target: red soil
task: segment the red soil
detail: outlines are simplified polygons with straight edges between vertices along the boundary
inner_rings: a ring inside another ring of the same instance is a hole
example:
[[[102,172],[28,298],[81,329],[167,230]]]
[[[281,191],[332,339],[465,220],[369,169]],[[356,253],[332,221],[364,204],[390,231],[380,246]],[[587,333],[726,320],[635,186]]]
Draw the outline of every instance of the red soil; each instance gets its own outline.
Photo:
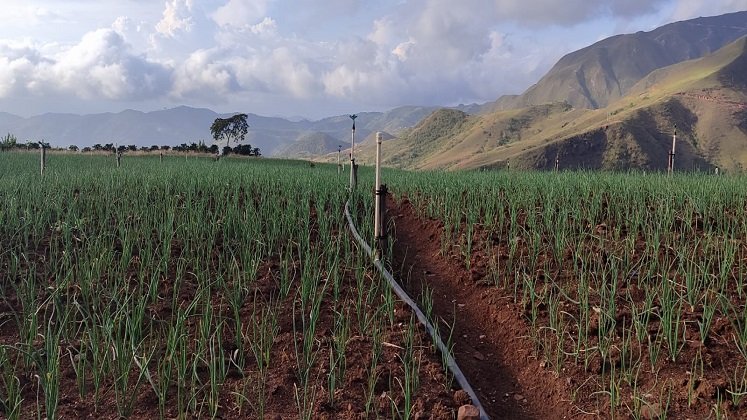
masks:
[[[484,253],[486,239],[497,258],[503,258],[507,248],[506,240],[476,231],[473,237],[473,252],[470,271],[466,267],[464,257],[455,252],[443,256],[441,248],[443,225],[439,220],[422,219],[407,198],[398,203],[389,199],[389,215],[396,225],[394,267],[401,267],[397,277],[404,279],[411,295],[418,300],[425,286],[432,291],[435,314],[450,324],[454,320],[455,358],[493,419],[611,418],[609,396],[600,390],[606,385],[599,356],[593,356],[588,370],[568,360],[559,367],[551,367],[530,337],[527,307],[514,302],[513,290],[505,290],[487,278],[487,257]],[[696,325],[702,318],[702,308],[687,308],[683,315],[685,342],[676,363],[662,355],[655,369],[648,368],[647,346],[633,342],[631,354],[642,355],[644,366],[635,373],[639,392],[647,401],[634,400],[630,387],[622,386],[615,418],[631,418],[631,412],[637,412],[644,418],[656,418],[664,411],[668,418],[696,419],[713,418],[717,409],[729,418],[747,418],[745,404],[734,405],[729,383],[745,364],[734,345],[732,323],[724,317],[715,317],[707,343],[700,343]],[[644,291],[635,284],[625,284],[618,290],[618,300],[622,301],[626,293],[642,301]],[[631,312],[621,304],[617,314],[617,341],[623,324],[630,326]],[[566,284],[566,290],[572,290],[575,279],[568,275],[572,270],[563,269],[555,281]],[[547,308],[539,308],[540,325],[548,320]],[[693,360],[700,360],[698,376],[691,373]],[[657,332],[658,320],[649,323],[649,335]],[[613,349],[612,363],[620,364],[619,350]],[[737,264],[747,263],[747,258],[743,252]],[[577,309],[566,307],[566,311],[574,314]],[[564,264],[574,264],[570,256]],[[563,346],[570,351],[568,342]]]
[[[499,288],[477,285],[475,276],[460,264],[439,254],[442,229],[438,221],[420,219],[408,201],[404,200],[396,209],[392,209],[393,202],[389,202],[389,214],[396,225],[394,267],[402,267],[399,277],[405,282],[411,295],[417,300],[425,287],[433,291],[434,312],[447,323],[455,322],[453,335],[455,359],[477,394],[480,401],[492,419],[549,419],[582,418],[582,414],[570,401],[571,389],[566,380],[543,368],[540,360],[535,357],[527,326],[518,307]],[[442,323],[440,330],[448,332],[448,327]]]

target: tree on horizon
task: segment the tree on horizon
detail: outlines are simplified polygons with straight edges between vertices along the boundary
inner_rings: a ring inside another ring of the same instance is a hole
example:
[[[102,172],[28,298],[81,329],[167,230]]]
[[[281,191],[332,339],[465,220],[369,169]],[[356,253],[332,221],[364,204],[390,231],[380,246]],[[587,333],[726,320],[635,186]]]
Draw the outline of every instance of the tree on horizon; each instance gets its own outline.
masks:
[[[248,115],[241,113],[226,119],[220,118],[216,118],[211,126],[210,130],[214,140],[219,143],[225,141],[225,147],[230,147],[230,142],[233,140],[238,143],[243,142],[248,131],[249,126],[247,122]]]

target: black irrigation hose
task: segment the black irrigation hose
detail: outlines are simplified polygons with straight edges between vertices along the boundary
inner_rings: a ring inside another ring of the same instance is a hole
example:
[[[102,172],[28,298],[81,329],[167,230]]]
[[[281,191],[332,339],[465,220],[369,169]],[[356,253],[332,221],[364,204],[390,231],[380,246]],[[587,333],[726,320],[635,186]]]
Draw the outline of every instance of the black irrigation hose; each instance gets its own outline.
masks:
[[[345,215],[348,221],[349,227],[353,235],[359,244],[370,257],[374,260],[374,264],[387,280],[398,297],[411,308],[416,315],[418,319],[424,326],[441,353],[445,356],[447,368],[453,375],[461,387],[470,397],[474,406],[480,411],[480,420],[490,420],[474,391],[449,351],[438,334],[436,330],[417,305],[401,287],[379,259],[375,258],[374,252],[371,248],[359,234],[353,223],[349,210],[349,202],[345,203]]]

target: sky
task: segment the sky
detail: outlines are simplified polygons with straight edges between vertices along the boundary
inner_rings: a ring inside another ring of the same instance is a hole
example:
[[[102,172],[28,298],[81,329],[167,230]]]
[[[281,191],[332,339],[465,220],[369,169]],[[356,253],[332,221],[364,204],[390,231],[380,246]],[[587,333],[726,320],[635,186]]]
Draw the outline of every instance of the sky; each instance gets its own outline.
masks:
[[[0,111],[28,117],[47,112],[94,113],[132,109],[151,111],[183,105],[210,108],[219,112],[246,112],[269,116],[317,118],[348,113],[385,110],[404,105],[452,105],[490,102],[505,94],[519,94],[544,75],[561,56],[612,35],[653,29],[669,22],[747,9],[747,0],[285,0],[0,0]]]

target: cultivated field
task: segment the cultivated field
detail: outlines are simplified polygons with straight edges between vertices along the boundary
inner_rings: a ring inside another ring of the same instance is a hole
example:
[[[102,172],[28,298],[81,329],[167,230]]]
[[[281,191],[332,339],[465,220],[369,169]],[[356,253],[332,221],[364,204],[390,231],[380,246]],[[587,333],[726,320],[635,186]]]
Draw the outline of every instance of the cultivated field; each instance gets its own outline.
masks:
[[[605,417],[636,418],[744,418],[747,387],[747,187],[744,178],[695,175],[572,173],[396,173],[389,177],[390,188],[404,198],[420,220],[419,231],[439,233],[439,253],[463,268],[462,274],[488,291],[456,314],[485,321],[484,330],[505,329],[510,321],[493,322],[507,311],[520,314],[526,326],[525,333],[532,345],[535,361],[563,381],[580,416],[584,412]],[[506,343],[488,333],[483,346],[495,353]],[[522,357],[509,359],[506,364],[526,364]],[[515,370],[521,383],[521,368]],[[537,380],[539,387],[551,385]]]
[[[455,416],[454,391],[427,339],[349,237],[343,216],[347,177],[338,176],[334,167],[313,167],[306,163],[241,159],[191,159],[125,158],[118,170],[113,157],[50,155],[44,179],[39,176],[37,154],[0,153],[0,415],[9,418],[330,418],[412,418],[416,415],[446,419]],[[363,208],[364,204],[356,195],[353,207]]]
[[[0,414],[13,418],[178,418],[454,418],[459,405],[468,402],[442,367],[441,358],[408,310],[399,302],[348,233],[342,210],[348,198],[362,235],[371,242],[372,174],[362,169],[359,191],[351,196],[346,190],[348,176],[330,165],[255,159],[202,159],[126,157],[117,169],[112,156],[51,155],[44,179],[40,178],[37,154],[2,153],[0,161]],[[385,169],[384,181],[390,189],[388,225],[393,242],[387,264],[436,323],[491,418],[743,418],[747,388],[747,185],[743,178],[696,175],[501,172],[485,173],[412,173]]]

